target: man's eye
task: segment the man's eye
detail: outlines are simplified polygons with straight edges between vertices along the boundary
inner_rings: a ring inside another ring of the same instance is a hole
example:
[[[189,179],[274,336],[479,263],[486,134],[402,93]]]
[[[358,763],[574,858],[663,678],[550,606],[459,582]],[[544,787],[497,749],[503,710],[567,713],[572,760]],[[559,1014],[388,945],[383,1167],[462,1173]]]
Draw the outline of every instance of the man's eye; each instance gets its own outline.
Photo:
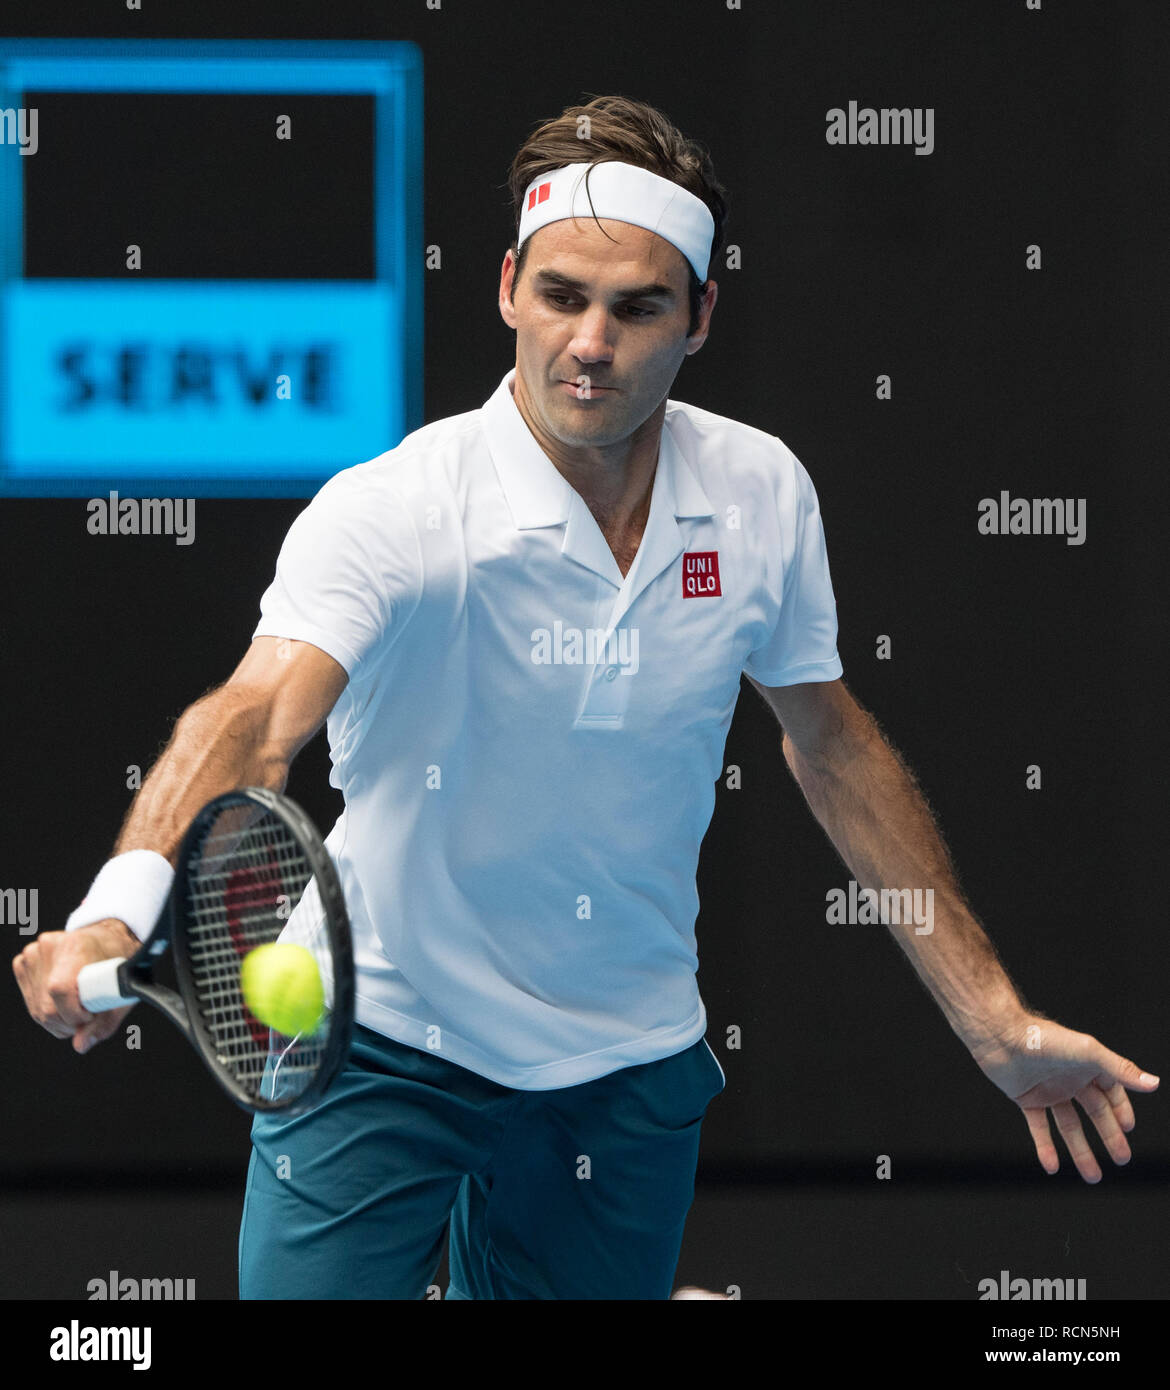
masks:
[[[653,316],[654,311],[640,306],[628,305],[623,306],[625,312],[639,319]],[[570,296],[557,292],[549,292],[547,298],[558,305],[567,304],[574,302]]]

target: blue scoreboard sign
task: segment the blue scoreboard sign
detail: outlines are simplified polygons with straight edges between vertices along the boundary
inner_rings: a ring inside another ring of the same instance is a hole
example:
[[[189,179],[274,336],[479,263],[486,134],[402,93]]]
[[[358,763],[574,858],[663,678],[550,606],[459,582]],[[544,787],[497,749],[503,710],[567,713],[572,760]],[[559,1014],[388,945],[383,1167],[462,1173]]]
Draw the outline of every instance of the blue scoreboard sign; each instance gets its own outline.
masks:
[[[125,495],[309,496],[337,470],[390,449],[422,422],[422,58],[413,43],[109,41],[0,40],[0,495],[89,496],[115,489]],[[27,93],[351,94],[373,99],[374,277],[348,280],[135,280],[131,269],[123,279],[31,278],[24,276],[24,166],[45,151],[53,135],[28,100]]]

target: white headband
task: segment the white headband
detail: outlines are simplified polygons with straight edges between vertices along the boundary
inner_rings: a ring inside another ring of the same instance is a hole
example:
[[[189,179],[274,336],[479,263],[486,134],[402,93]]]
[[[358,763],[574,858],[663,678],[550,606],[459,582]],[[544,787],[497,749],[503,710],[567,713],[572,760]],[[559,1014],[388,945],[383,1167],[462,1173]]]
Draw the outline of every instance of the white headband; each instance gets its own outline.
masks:
[[[644,168],[617,161],[569,164],[534,179],[525,193],[518,234],[518,249],[532,233],[555,221],[576,217],[612,218],[646,228],[673,244],[687,259],[701,283],[706,281],[714,230],[714,217],[704,202],[679,185]],[[591,168],[587,188],[583,173]]]

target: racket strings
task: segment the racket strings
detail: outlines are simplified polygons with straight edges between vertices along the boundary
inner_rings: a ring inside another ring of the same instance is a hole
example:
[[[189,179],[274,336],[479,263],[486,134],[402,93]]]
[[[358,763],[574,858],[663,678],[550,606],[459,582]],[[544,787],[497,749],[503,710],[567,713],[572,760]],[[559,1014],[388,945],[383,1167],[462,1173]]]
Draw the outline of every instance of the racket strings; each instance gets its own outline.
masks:
[[[327,994],[332,984],[331,957],[323,927],[325,915],[304,898],[314,880],[312,868],[296,837],[280,817],[252,805],[227,807],[212,822],[188,868],[187,929],[188,957],[200,1013],[220,1061],[252,1096],[269,1095],[278,1084],[281,1095],[302,1093],[313,1079],[324,1058],[329,1038],[329,1013],[311,1036],[287,1037],[257,1021],[244,1002],[240,984],[240,965],[251,950],[279,939],[303,945],[315,956]]]

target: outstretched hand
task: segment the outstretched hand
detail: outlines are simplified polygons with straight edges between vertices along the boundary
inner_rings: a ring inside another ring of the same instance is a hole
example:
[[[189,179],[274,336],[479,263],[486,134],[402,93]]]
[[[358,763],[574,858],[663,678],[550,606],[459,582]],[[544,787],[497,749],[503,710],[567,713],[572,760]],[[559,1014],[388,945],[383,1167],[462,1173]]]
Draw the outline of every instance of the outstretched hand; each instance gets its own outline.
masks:
[[[1030,1013],[1007,1034],[972,1048],[972,1055],[986,1076],[1023,1110],[1041,1166],[1051,1175],[1059,1170],[1059,1159],[1048,1121],[1049,1109],[1080,1175],[1088,1183],[1099,1182],[1103,1174],[1084,1134],[1080,1117],[1072,1102],[1076,1101],[1091,1120],[1115,1165],[1127,1163],[1132,1155],[1125,1134],[1134,1128],[1135,1116],[1126,1090],[1156,1091],[1160,1078],[1141,1071],[1134,1063],[1106,1048],[1091,1035],[1075,1032],[1041,1016]]]

